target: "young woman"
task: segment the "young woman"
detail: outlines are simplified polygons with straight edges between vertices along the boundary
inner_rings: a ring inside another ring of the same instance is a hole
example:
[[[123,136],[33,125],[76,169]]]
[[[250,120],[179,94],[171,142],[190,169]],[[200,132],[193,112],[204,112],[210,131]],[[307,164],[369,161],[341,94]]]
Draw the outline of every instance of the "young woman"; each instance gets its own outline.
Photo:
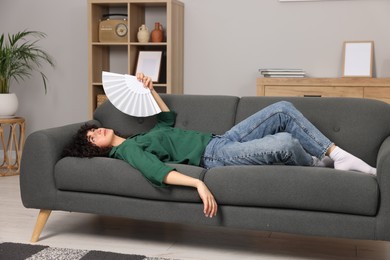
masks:
[[[172,167],[166,165],[165,162],[189,164],[201,166],[207,169],[220,166],[239,165],[257,165],[278,164],[308,166],[324,166],[334,165],[334,169],[358,171],[369,174],[376,175],[376,169],[370,166],[358,158],[336,146],[307,120],[291,103],[283,101],[271,105],[254,114],[238,124],[224,134],[219,136],[195,131],[174,128],[176,114],[170,110],[153,88],[153,84],[150,78],[139,72],[137,77],[152,93],[162,111],[157,117],[158,124],[149,132],[137,135],[126,139],[116,134],[112,129],[100,128],[89,125],[83,126],[75,137],[73,142],[65,151],[64,155],[82,157],[105,156],[124,160],[137,169],[151,182],[156,186],[173,185],[189,186],[196,188],[204,205],[204,213],[206,217],[214,217],[217,213],[217,204],[211,192],[202,181],[182,174]]]

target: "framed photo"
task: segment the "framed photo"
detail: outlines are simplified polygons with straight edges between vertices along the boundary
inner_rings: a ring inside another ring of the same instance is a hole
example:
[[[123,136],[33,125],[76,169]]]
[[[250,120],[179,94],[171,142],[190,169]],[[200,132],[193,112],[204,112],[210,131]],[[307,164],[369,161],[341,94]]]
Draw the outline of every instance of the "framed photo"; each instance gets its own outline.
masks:
[[[344,42],[343,53],[344,53],[343,68],[343,77],[372,77],[373,60],[374,42],[372,41],[350,41],[352,42],[346,41],[348,42]]]
[[[278,0],[281,2],[297,2],[312,1],[324,1],[322,0]]]
[[[139,51],[138,59],[136,69],[136,73],[141,72],[150,77],[151,77],[153,82],[158,82],[161,64],[162,55],[162,51]]]
[[[298,2],[313,1],[335,1],[333,0],[278,0],[281,2]]]

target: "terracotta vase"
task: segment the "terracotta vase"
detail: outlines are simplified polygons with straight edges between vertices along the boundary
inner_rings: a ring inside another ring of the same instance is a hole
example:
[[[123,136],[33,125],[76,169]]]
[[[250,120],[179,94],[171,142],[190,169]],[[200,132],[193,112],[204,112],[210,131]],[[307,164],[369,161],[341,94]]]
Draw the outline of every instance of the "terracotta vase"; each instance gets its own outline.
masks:
[[[155,28],[151,33],[151,41],[154,42],[162,42],[163,40],[163,29],[162,25],[158,22],[155,23]]]
[[[146,25],[144,24],[142,24],[139,28],[137,35],[137,37],[138,41],[142,43],[146,43],[149,42],[150,34]]]

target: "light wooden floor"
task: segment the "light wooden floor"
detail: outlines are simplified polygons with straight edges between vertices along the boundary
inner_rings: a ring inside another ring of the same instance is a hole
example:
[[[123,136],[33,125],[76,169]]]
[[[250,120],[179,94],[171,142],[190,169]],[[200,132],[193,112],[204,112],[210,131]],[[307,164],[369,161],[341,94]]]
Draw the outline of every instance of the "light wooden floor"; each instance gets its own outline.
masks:
[[[390,259],[390,242],[337,239],[299,236],[284,234],[210,227],[189,226],[146,222],[85,214],[62,212],[53,212],[42,234],[39,244],[57,247],[65,247],[79,249],[87,249],[147,255],[153,257],[163,257],[179,259],[280,259]],[[0,177],[0,242],[11,242],[28,243],[35,223],[38,210],[24,208],[21,203],[18,176]]]

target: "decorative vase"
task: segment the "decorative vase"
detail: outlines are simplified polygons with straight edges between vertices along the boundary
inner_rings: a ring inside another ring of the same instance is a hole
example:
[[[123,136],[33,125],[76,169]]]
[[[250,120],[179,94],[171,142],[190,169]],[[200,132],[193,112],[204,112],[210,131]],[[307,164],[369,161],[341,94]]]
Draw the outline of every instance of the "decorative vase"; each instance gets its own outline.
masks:
[[[155,28],[151,33],[151,41],[154,42],[162,42],[163,40],[163,29],[162,25],[158,22],[155,23]]]
[[[146,43],[149,42],[150,35],[147,27],[145,24],[143,24],[139,27],[138,31],[137,36],[138,41],[142,43]]]
[[[0,94],[0,118],[13,118],[18,108],[18,100],[16,94],[12,93],[9,93],[5,94]]]

